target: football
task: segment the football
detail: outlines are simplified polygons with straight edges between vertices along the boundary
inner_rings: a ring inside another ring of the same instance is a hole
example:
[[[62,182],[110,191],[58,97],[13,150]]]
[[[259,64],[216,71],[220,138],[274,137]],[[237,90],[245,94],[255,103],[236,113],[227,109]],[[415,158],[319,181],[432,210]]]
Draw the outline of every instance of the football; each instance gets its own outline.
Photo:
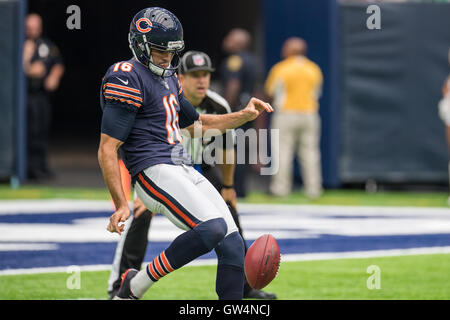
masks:
[[[245,275],[250,286],[254,289],[261,289],[268,285],[276,276],[280,265],[280,250],[277,242],[273,236],[269,234],[266,234],[256,239],[248,249],[245,258],[244,267]]]

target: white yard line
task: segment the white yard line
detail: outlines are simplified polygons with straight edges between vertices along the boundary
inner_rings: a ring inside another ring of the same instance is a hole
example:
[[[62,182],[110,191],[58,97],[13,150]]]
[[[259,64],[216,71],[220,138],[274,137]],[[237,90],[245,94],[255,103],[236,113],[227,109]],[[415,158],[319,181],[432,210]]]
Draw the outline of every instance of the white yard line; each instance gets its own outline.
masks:
[[[333,213],[334,214],[359,215],[363,209],[365,214],[372,215],[386,214],[386,213],[398,215],[411,214],[422,214],[425,212],[431,212],[435,214],[450,214],[450,208],[440,207],[431,207],[367,206],[333,205],[305,205],[271,204],[254,204],[238,203],[238,209],[246,212],[251,211],[251,214],[259,214],[276,213],[278,210],[283,211],[298,211],[300,209],[302,213],[313,214],[320,212],[327,214]],[[85,200],[63,199],[41,199],[39,200],[0,200],[0,215],[9,214],[57,213],[91,211],[113,211],[112,202],[107,200]]]
[[[59,245],[54,243],[16,243],[12,242],[10,243],[0,243],[0,252],[7,251],[33,251],[52,250],[57,250],[59,247]]]
[[[113,209],[112,202],[105,200],[84,200],[62,199],[44,199],[40,200],[0,200],[0,215],[15,214],[24,214],[47,213],[67,213],[89,211],[89,212],[102,211],[112,211]]]
[[[344,259],[357,259],[381,257],[403,256],[412,255],[442,254],[446,254],[450,253],[450,246],[446,246],[442,247],[433,247],[415,248],[403,249],[381,250],[363,251],[341,252],[316,253],[296,254],[290,254],[282,255],[281,259],[281,263],[289,261],[306,261]],[[72,273],[76,270],[82,271],[110,271],[111,265],[106,265],[67,266],[55,267],[35,268],[13,269],[0,270],[0,275],[14,275],[27,274],[50,273]],[[217,260],[215,259],[197,259],[187,265],[192,266],[217,265]]]

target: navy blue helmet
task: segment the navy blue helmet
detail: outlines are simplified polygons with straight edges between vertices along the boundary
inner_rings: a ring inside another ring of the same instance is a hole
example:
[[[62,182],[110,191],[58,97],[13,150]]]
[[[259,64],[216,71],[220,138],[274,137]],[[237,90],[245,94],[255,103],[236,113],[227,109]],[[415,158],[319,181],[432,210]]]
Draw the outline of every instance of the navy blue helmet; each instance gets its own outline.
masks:
[[[149,68],[153,72],[159,76],[166,77],[173,75],[176,71],[180,63],[180,57],[179,53],[184,49],[183,30],[181,23],[175,15],[166,9],[158,7],[151,7],[142,10],[135,15],[131,23],[128,38],[130,48],[137,60]],[[173,52],[174,56],[168,68],[164,68],[153,63],[151,53],[153,49]]]

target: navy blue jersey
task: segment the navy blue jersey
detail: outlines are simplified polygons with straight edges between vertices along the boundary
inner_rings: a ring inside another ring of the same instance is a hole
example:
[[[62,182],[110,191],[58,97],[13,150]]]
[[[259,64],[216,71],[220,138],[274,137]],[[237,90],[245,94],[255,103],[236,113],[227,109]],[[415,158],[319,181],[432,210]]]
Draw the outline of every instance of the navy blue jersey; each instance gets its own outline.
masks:
[[[103,109],[105,105],[128,109],[136,113],[131,129],[120,149],[123,160],[132,177],[136,176],[141,171],[153,165],[160,164],[191,164],[191,159],[181,144],[182,140],[180,128],[188,126],[198,119],[199,115],[190,103],[183,103],[184,99],[181,86],[176,75],[167,78],[163,78],[156,75],[143,65],[135,60],[130,60],[116,63],[110,67],[103,78],[101,90],[101,104]]]

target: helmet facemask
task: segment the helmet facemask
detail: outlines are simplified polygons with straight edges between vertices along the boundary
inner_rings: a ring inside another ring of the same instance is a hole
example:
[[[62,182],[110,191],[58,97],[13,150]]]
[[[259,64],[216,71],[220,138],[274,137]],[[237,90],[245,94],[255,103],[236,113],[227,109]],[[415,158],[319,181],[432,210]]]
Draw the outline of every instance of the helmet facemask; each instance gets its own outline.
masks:
[[[129,42],[129,46],[134,55],[136,59],[147,67],[154,73],[159,76],[164,77],[169,77],[173,75],[177,70],[181,62],[180,56],[180,52],[184,49],[184,41],[170,41],[167,46],[163,46],[155,44],[149,41],[148,40],[145,34],[141,35],[134,35],[131,33],[129,33],[128,38]],[[153,62],[152,53],[152,49],[156,49],[160,51],[169,51],[174,53],[168,68],[164,68],[158,65]]]

